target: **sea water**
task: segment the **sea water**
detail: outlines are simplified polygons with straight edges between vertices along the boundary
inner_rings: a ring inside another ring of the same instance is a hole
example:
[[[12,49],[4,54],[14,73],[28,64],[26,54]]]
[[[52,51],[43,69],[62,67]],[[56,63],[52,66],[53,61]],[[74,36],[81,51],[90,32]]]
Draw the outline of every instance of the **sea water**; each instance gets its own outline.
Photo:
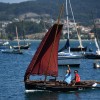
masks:
[[[30,49],[26,50],[23,51],[24,54],[21,55],[17,54],[4,54],[0,52],[0,100],[100,100],[100,89],[95,89],[91,90],[81,91],[81,90],[77,92],[69,92],[65,93],[61,92],[53,92],[41,91],[37,91],[25,92],[24,82],[23,81],[25,72],[36,50],[37,49],[40,42],[41,41],[29,41],[31,42],[31,46]],[[76,69],[78,70],[81,77],[81,80],[95,80],[100,81],[100,69],[94,69],[93,67],[93,63],[98,61],[100,60],[82,59],[67,59],[62,62],[66,63],[74,63],[72,62],[80,63],[80,68],[76,67],[77,68],[71,67],[72,77],[74,77],[74,70]],[[96,49],[94,41],[83,41],[83,45],[89,47],[87,48],[91,48],[94,52]],[[67,68],[66,66],[59,66],[59,75],[58,79],[62,79],[61,80],[64,78],[65,72]],[[71,41],[71,46],[73,46],[74,47],[79,45],[78,41]],[[67,41],[60,41],[60,45],[59,48],[61,48],[64,44]],[[11,44],[14,44],[14,42],[11,42]]]

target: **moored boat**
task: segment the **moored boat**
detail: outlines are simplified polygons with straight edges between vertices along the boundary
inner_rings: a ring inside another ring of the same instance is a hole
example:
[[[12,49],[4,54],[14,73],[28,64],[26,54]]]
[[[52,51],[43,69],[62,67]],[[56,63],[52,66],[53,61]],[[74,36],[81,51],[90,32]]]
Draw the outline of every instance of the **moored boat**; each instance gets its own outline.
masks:
[[[3,49],[0,51],[3,53],[16,54],[23,54],[23,53],[20,49],[19,41],[18,37],[17,26],[16,27],[16,33],[18,46],[18,49],[15,50],[12,46],[9,46],[9,48]]]
[[[84,55],[83,55],[80,53],[81,54],[77,53],[76,54],[71,52],[70,53],[64,52],[59,52],[58,55],[58,60],[63,59],[77,59],[84,58]]]
[[[87,47],[81,47],[83,48],[77,47],[76,48],[74,47],[75,48],[72,47],[69,49],[74,52],[87,51]]]
[[[96,24],[94,20],[94,24],[95,34],[95,39],[94,39],[96,47],[97,48],[96,52],[92,52],[84,53],[85,58],[92,59],[100,59],[100,49],[98,36],[96,30]]]
[[[84,56],[86,59],[100,59],[100,55],[99,55],[95,53],[85,53]]]
[[[0,45],[0,49],[9,49],[10,47],[10,45],[8,41],[4,42],[1,42]]]
[[[23,49],[29,49],[29,48],[31,44],[32,43],[27,43],[26,45],[25,40],[24,38],[24,45],[20,45],[20,42],[18,37],[17,26],[16,28],[16,33],[18,45],[17,46],[13,46],[14,49],[20,49],[18,48]]]
[[[1,50],[2,53],[11,54],[23,54],[23,52],[22,51],[18,49],[19,50],[11,49],[5,49]]]
[[[24,45],[20,45],[20,49],[29,49],[29,48],[31,44],[28,44],[28,43]],[[13,46],[14,49],[19,49],[19,46]]]
[[[59,66],[68,66],[69,65],[71,67],[80,67],[80,64],[69,64],[71,63],[63,64],[65,63],[61,64],[61,63],[57,65]]]

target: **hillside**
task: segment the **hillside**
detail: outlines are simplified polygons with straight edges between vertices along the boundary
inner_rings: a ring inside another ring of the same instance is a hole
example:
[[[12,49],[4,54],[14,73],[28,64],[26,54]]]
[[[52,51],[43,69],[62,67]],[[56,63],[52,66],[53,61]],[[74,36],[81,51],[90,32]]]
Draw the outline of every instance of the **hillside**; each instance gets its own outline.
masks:
[[[48,14],[53,18],[57,18],[59,12],[59,8],[60,8],[62,3],[66,4],[65,3],[65,0],[37,0],[33,1],[29,1],[16,4],[18,3],[11,4],[7,3],[0,3],[0,20],[11,20],[15,17],[19,17],[18,16],[28,12],[33,12],[39,14]],[[99,3],[100,5],[100,0],[95,0],[97,1],[93,0],[71,0],[72,8],[73,6],[74,15],[76,20],[82,22],[88,22],[89,24],[89,20],[93,19],[92,18],[92,16],[91,11],[95,16],[97,18],[99,18],[100,16],[100,8]],[[64,15],[62,16],[65,16],[65,12]]]

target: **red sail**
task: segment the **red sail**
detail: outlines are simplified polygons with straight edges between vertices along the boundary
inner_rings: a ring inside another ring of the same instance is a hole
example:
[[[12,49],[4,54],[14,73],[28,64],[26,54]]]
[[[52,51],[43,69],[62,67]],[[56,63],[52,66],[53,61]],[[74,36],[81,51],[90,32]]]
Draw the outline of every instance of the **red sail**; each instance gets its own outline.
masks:
[[[60,25],[56,24],[52,26],[46,34],[41,43],[34,56],[32,59],[32,60],[29,65],[26,71],[25,76],[24,78],[29,77],[31,75],[43,75],[54,76],[58,76],[58,59],[57,61],[58,55],[58,51],[59,41],[61,33],[62,27],[64,25]]]

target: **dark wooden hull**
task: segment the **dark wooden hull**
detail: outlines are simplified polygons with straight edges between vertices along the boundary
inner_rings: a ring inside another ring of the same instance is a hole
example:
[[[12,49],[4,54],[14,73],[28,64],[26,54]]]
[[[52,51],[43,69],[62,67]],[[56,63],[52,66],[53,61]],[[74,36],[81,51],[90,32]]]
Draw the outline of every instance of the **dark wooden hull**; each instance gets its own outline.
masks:
[[[100,55],[94,54],[85,54],[84,57],[88,59],[100,59]]]
[[[10,50],[2,50],[2,53],[11,54],[23,54],[23,52],[18,50],[12,50],[8,49]]]
[[[30,45],[22,45],[21,44],[20,49],[29,49]],[[19,46],[13,46],[14,49],[19,49]]]
[[[90,82],[86,83],[85,82],[74,86],[69,86],[62,82],[58,82],[54,83],[56,82],[51,82],[43,83],[43,81],[41,82],[37,81],[39,82],[32,81],[28,81],[30,82],[25,82],[25,89],[28,91],[32,90],[37,91],[47,91],[60,92],[67,92],[76,91],[88,89],[93,88],[92,84],[93,86],[94,83],[93,82],[89,83]]]
[[[76,52],[85,51],[87,50],[87,47],[83,48],[70,48],[70,51]]]
[[[58,64],[58,66],[68,66],[69,65],[71,67],[80,67],[80,64]]]

